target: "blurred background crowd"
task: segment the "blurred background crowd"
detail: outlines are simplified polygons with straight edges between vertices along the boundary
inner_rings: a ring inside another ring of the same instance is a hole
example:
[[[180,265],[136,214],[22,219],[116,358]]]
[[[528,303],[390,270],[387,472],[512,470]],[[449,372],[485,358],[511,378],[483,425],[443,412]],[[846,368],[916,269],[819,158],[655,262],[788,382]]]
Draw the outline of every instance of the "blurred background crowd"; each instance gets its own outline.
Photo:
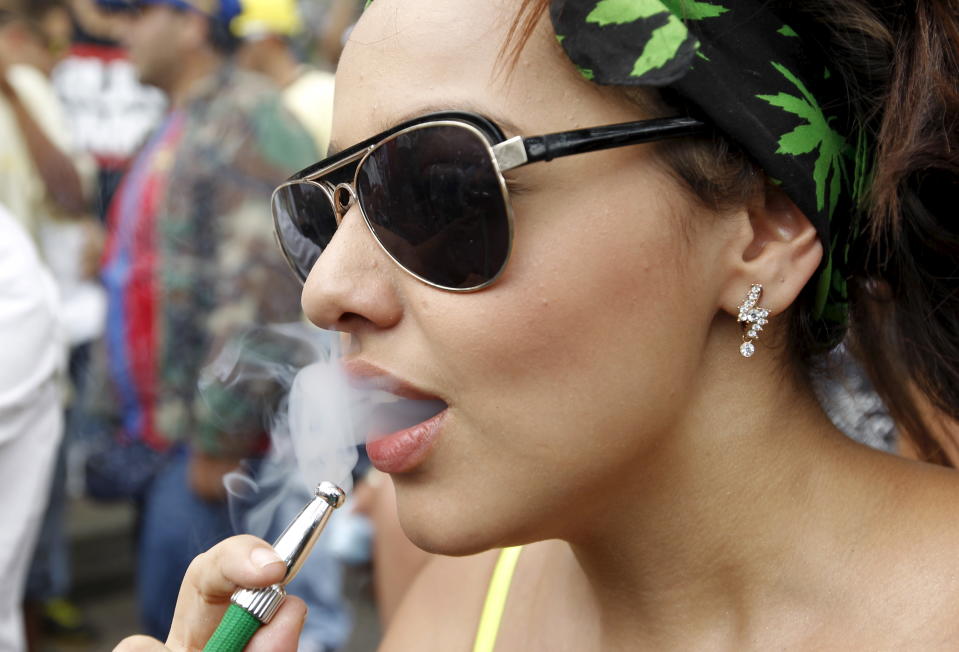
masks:
[[[298,327],[306,338],[317,336],[300,316],[299,289],[274,243],[269,205],[272,189],[293,172],[323,157],[329,144],[335,62],[365,0],[0,0],[0,451],[0,578],[0,650],[108,650],[130,632],[165,638],[181,578],[192,557],[243,527],[224,491],[224,476],[240,467],[252,472],[270,445],[264,415],[274,411],[287,382],[263,374],[264,360],[294,369],[308,361],[285,334]],[[352,512],[337,516],[293,588],[311,607],[300,650],[372,650],[410,580],[425,560],[398,530],[388,480],[364,468],[361,455]],[[889,451],[897,448],[894,424],[860,373],[839,350],[835,364],[847,367],[845,379],[821,386],[822,400],[839,427]],[[274,521],[254,533],[270,539],[306,499],[295,491],[276,502]],[[204,373],[226,357],[237,382],[212,384]],[[943,431],[944,455],[959,460],[953,440]],[[282,333],[267,326],[287,324]]]
[[[269,203],[272,189],[291,173],[323,157],[329,143],[335,61],[364,3],[352,0],[0,0],[0,331],[3,353],[0,375],[0,474],[6,490],[0,509],[0,574],[7,586],[0,596],[0,650],[110,649],[125,634],[142,631],[164,639],[181,577],[191,557],[244,526],[225,498],[223,475],[257,461],[269,446],[263,415],[276,409],[280,380],[198,387],[204,367],[226,352],[239,350],[255,376],[260,358],[299,364],[293,346],[255,330],[261,324],[295,324],[310,335],[299,314],[299,290],[273,240]],[[379,635],[369,578],[369,528],[364,517],[336,519],[340,533],[313,556],[296,589],[312,609],[300,650],[372,649]],[[289,495],[261,536],[273,536],[304,501],[304,495]]]

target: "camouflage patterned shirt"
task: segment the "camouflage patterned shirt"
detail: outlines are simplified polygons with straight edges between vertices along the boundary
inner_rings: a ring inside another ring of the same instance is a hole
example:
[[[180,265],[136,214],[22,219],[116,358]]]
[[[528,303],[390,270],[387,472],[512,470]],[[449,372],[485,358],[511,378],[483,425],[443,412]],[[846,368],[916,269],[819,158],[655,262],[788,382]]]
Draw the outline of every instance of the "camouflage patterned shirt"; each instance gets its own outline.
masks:
[[[282,107],[280,93],[263,78],[227,66],[197,86],[187,102],[170,113],[135,159],[110,209],[110,238],[104,259],[103,278],[109,294],[106,359],[113,382],[123,438],[142,441],[160,451],[183,438],[210,455],[246,457],[262,447],[267,415],[262,413],[275,397],[276,388],[266,379],[240,379],[223,385],[214,398],[197,390],[202,367],[256,325],[299,320],[299,286],[287,269],[273,236],[269,203],[272,189],[292,172],[319,158],[308,134]]]

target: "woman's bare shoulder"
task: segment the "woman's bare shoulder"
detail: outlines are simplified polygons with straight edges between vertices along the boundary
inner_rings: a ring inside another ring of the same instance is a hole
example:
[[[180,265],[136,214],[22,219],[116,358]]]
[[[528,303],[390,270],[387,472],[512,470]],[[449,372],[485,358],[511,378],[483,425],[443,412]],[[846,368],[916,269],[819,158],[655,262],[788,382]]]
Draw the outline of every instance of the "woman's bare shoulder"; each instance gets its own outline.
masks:
[[[959,649],[959,548],[959,471],[915,462],[905,462],[900,465],[902,472],[891,478],[890,493],[894,496],[889,507],[877,521],[870,544],[878,561],[867,574],[872,577],[872,589],[866,593],[877,599],[886,610],[887,622],[898,624],[901,631],[913,641],[919,640],[928,641],[922,649]]]
[[[395,652],[440,650],[447,652],[471,649],[482,606],[499,550],[493,550],[466,557],[435,556],[427,563],[411,585],[391,622],[380,647],[380,652]]]

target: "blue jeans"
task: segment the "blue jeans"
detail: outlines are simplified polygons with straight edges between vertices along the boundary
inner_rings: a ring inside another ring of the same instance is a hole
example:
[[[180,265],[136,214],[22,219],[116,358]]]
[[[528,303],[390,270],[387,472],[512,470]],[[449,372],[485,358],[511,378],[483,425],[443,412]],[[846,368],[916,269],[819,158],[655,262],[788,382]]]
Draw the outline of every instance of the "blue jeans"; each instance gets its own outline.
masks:
[[[147,634],[164,641],[169,631],[181,582],[187,568],[194,557],[234,533],[230,521],[227,504],[207,502],[193,493],[188,482],[188,452],[183,448],[173,452],[167,462],[154,477],[143,498],[138,548],[138,573],[137,590],[142,622]]]

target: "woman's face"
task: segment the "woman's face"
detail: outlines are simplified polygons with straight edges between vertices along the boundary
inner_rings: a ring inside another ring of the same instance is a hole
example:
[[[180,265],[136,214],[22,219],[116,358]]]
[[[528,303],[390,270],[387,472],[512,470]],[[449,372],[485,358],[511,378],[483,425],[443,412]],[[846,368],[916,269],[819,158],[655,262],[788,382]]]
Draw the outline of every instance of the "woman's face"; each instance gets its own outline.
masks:
[[[408,535],[423,548],[459,555],[495,546],[553,537],[574,537],[624,477],[642,474],[682,415],[688,390],[703,355],[704,341],[718,307],[723,221],[691,202],[647,145],[569,157],[523,167],[506,175],[518,188],[511,193],[515,217],[513,252],[501,279],[483,291],[461,294],[431,288],[405,273],[379,249],[353,206],[307,281],[302,302],[307,313],[319,326],[344,330],[352,336],[352,358],[374,365],[449,404],[433,445],[414,469],[394,475],[401,521]],[[525,136],[639,119],[639,110],[612,92],[582,80],[558,48],[546,20],[530,40],[515,68],[507,73],[499,55],[518,3],[465,0],[375,0],[351,35],[338,68],[333,141],[344,148],[410,117],[442,109],[472,109]]]

